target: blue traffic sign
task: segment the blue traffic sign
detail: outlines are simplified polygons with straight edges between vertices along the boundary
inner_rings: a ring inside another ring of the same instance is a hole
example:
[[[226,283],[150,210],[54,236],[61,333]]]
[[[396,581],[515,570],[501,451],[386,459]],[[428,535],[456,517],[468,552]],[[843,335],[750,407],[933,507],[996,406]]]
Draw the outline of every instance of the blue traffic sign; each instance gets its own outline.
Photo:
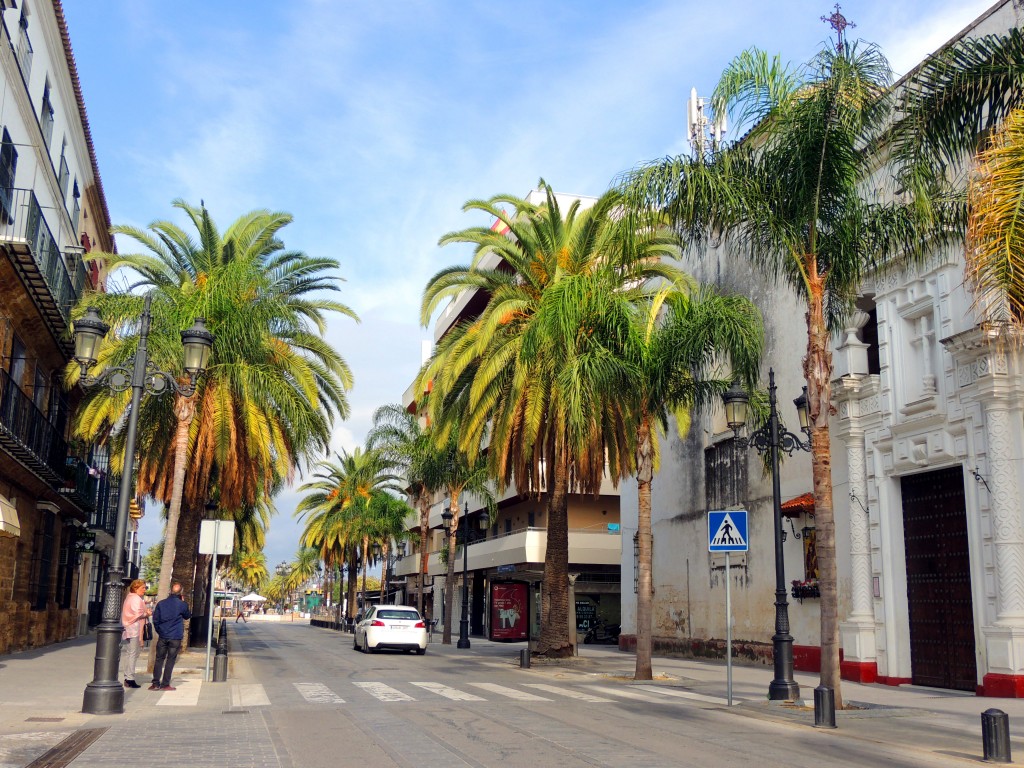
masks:
[[[743,510],[708,511],[708,540],[710,552],[748,552],[748,526],[747,511]]]

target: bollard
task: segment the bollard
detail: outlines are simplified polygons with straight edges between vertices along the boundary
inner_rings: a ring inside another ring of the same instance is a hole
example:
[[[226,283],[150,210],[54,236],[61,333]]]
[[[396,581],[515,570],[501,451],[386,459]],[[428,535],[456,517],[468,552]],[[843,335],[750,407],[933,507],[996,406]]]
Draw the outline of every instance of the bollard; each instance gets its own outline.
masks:
[[[213,669],[213,682],[224,682],[227,678],[228,661],[227,648],[227,635],[226,624],[222,620],[220,628],[217,649]]]
[[[529,648],[525,648],[520,650],[520,668],[530,668],[531,664],[531,652]]]
[[[831,687],[820,685],[814,689],[814,706],[815,720],[814,727],[819,728],[836,728],[834,691]]]
[[[1011,763],[1009,727],[1008,715],[1003,711],[993,708],[987,710],[981,714],[983,749],[983,758],[986,762]]]

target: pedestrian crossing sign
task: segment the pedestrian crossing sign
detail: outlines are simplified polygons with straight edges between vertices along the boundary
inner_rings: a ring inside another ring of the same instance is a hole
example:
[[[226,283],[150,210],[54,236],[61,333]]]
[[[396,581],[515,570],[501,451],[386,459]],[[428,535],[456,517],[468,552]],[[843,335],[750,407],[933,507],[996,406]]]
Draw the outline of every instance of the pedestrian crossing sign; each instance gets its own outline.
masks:
[[[708,511],[708,539],[710,552],[748,552],[748,536],[747,511],[743,510]]]

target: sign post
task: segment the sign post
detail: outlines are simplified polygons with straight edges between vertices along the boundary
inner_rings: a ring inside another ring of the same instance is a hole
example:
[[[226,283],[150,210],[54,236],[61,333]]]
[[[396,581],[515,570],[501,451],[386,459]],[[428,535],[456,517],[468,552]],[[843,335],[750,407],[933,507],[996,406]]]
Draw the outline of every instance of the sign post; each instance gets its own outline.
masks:
[[[207,607],[208,615],[207,648],[204,680],[210,683],[210,662],[211,658],[214,605],[216,562],[218,555],[229,555],[233,552],[234,536],[234,521],[202,520],[201,525],[199,548],[199,554],[211,554],[210,585],[210,599]]]
[[[732,619],[731,596],[731,567],[730,556],[732,552],[748,552],[748,529],[747,512],[743,510],[708,511],[708,546],[711,553],[720,552],[725,554],[726,616],[727,686],[727,706],[733,706],[732,656]]]

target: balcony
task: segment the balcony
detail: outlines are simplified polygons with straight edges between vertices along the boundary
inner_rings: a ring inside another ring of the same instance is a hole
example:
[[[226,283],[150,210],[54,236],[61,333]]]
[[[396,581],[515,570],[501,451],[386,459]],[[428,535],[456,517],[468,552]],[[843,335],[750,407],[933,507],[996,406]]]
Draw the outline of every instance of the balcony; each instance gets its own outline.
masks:
[[[547,529],[533,527],[470,543],[468,551],[468,569],[477,570],[524,563],[544,563],[547,541]],[[576,565],[618,565],[621,561],[621,535],[619,531],[596,531],[591,529],[569,531],[569,563]],[[420,558],[419,553],[405,556],[395,567],[395,577],[417,574]],[[442,575],[447,572],[438,552],[431,552],[428,563],[428,572],[432,575]],[[462,569],[461,546],[457,552],[457,571]]]
[[[45,415],[11,378],[7,371],[0,370],[0,445],[34,471],[56,487],[61,487],[64,481],[66,468],[67,445],[61,434]]]
[[[62,254],[43,216],[41,206],[32,190],[0,188],[0,243],[9,249],[15,267],[55,337],[62,339],[70,351],[71,341],[67,331],[71,309],[83,292],[86,278],[81,249],[76,248]]]
[[[72,501],[81,509],[91,514],[98,506],[100,487],[100,478],[96,470],[77,457],[68,457],[63,486],[61,488],[61,493]]]
[[[117,508],[119,496],[119,490],[111,485],[109,476],[101,476],[98,486],[95,505],[92,509],[89,520],[89,528],[105,532],[112,536],[116,533]]]

